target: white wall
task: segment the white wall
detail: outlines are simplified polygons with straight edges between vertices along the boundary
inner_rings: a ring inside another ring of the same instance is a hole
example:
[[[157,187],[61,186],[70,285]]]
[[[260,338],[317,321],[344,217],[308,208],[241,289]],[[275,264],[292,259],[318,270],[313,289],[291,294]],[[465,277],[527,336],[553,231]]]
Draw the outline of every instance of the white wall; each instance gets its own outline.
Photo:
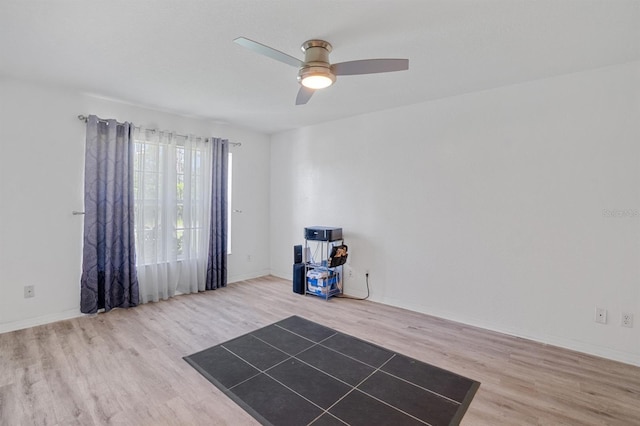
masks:
[[[72,210],[83,210],[84,124],[75,117],[79,114],[95,114],[101,117],[133,122],[138,125],[206,136],[218,136],[242,143],[242,147],[233,147],[233,206],[243,212],[232,216],[232,253],[229,257],[229,282],[269,274],[269,139],[267,135],[207,121],[179,116],[102,99],[70,90],[41,86],[10,79],[0,79],[0,332],[79,315],[79,284],[81,269],[82,231],[83,217],[71,215]],[[26,285],[35,285],[36,298],[24,299],[22,289]]]
[[[627,64],[460,96],[342,120],[274,135],[271,146],[271,262],[273,274],[290,278],[291,245],[302,243],[303,227],[311,225],[340,226],[344,229],[353,278],[346,281],[346,292],[360,297],[365,293],[364,272],[369,269],[372,300],[640,365],[640,129],[640,62]],[[594,323],[595,305],[608,309],[610,323],[603,325]],[[621,311],[635,314],[635,328],[620,327]],[[629,217],[604,217],[603,209],[632,210]]]

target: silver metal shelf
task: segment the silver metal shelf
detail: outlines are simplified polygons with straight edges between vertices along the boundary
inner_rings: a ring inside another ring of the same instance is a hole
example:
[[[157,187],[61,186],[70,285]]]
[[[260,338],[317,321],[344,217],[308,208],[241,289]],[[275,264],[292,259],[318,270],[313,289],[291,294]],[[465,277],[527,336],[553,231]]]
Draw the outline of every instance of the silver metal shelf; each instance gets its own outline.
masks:
[[[331,297],[342,294],[344,283],[343,265],[332,267],[327,266],[332,246],[344,244],[344,239],[339,239],[332,241],[322,241],[305,239],[305,252],[310,251],[310,242],[316,245],[316,252],[319,251],[320,257],[319,262],[315,258],[313,263],[307,259],[305,265],[305,280],[304,284],[305,290],[305,295],[308,294],[323,298],[327,300]],[[329,277],[327,277],[327,285],[320,288],[327,289],[319,293],[310,290],[308,272],[314,270],[327,271]],[[328,281],[331,279],[331,274],[335,274],[336,278],[335,288],[332,288],[332,284]]]

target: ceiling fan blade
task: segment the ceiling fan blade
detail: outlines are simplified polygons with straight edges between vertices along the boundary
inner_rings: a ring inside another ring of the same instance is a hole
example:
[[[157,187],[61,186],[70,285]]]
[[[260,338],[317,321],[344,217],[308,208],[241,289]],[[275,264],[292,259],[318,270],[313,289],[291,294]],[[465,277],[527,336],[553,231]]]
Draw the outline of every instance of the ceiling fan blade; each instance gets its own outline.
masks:
[[[292,66],[297,67],[302,67],[303,62],[296,58],[274,49],[270,47],[249,39],[243,37],[239,37],[233,40],[236,43],[255,52]]]
[[[303,105],[307,103],[314,93],[316,91],[313,89],[311,89],[301,85],[296,98],[296,105]]]
[[[345,62],[334,64],[331,67],[335,75],[355,75],[379,73],[399,71],[408,70],[409,64],[409,59],[369,59],[367,60],[358,60]]]

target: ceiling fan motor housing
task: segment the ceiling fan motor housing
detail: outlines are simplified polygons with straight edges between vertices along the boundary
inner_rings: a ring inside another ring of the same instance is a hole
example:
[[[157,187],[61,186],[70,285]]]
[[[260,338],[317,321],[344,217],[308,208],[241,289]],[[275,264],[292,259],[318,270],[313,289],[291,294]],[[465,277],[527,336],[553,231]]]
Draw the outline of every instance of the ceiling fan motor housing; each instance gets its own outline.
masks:
[[[322,40],[309,40],[302,44],[301,48],[305,55],[305,60],[303,65],[299,70],[297,78],[300,84],[304,78],[313,75],[321,75],[330,78],[333,84],[337,78],[331,69],[331,65],[329,61],[329,53],[331,52],[332,48],[331,44]]]

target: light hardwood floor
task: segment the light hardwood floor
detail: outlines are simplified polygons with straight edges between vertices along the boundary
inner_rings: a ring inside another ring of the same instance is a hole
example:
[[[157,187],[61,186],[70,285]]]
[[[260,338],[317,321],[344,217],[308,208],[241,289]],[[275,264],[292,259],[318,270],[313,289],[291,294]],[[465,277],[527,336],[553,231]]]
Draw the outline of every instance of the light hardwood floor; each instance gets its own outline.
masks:
[[[481,386],[461,424],[470,425],[640,425],[640,368],[499,334],[380,304],[342,299],[324,300],[292,294],[290,282],[272,276],[233,284],[223,289],[93,316],[78,318],[0,335],[0,425],[92,425],[113,424],[136,425],[253,425],[257,423],[185,362],[182,357],[295,314],[479,381]]]

